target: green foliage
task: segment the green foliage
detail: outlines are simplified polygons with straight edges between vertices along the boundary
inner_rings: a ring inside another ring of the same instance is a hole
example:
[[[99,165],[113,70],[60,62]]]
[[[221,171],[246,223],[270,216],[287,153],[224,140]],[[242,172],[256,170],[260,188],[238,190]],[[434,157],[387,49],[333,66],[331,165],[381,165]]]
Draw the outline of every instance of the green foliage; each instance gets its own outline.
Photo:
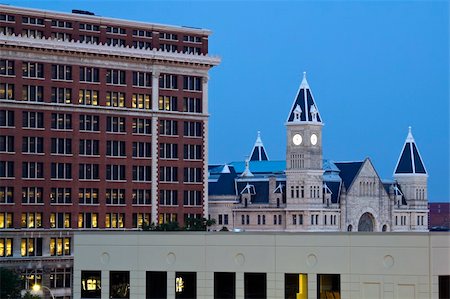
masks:
[[[30,291],[28,291],[23,295],[22,299],[41,299],[41,297],[37,295],[31,294]]]
[[[156,225],[153,223],[149,224],[147,223],[143,223],[142,228],[143,231],[206,231],[209,226],[216,224],[214,219],[209,220],[205,218],[197,219],[199,218],[187,218],[186,221],[185,226],[181,228],[178,222],[175,221]]]
[[[21,285],[21,280],[18,274],[8,269],[4,268],[0,268],[0,298],[18,298],[20,297]]]

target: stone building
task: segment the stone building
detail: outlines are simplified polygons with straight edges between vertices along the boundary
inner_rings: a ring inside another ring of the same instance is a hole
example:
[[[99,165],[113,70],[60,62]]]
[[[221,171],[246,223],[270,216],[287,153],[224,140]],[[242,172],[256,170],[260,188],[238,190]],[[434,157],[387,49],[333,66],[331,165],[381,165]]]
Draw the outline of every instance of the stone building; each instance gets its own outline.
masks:
[[[393,180],[381,180],[369,157],[362,161],[338,162],[322,159],[322,134],[323,122],[305,74],[286,120],[286,161],[270,161],[259,133],[249,159],[244,162],[234,162],[224,165],[209,165],[209,216],[217,220],[215,229],[226,227],[230,229],[288,231],[427,231],[428,218],[427,181],[428,175],[410,128],[395,169]]]

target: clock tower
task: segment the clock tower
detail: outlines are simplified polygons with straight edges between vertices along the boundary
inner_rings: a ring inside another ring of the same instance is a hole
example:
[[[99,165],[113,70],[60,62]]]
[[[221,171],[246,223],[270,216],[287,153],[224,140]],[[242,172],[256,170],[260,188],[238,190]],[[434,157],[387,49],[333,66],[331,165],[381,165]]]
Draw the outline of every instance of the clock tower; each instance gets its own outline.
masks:
[[[323,207],[323,184],[322,153],[322,119],[306,78],[305,71],[301,84],[289,113],[286,123],[287,136],[286,157],[286,180],[287,210],[302,210],[306,212]],[[313,224],[316,219],[306,219],[315,216],[306,214],[304,219],[305,224]]]

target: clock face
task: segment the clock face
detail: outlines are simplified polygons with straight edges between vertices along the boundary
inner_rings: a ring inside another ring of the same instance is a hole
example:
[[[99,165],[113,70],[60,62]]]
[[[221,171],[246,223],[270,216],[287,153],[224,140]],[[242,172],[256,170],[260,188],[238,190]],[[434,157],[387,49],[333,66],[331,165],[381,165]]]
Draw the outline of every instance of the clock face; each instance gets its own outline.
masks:
[[[293,137],[292,142],[293,140],[294,145],[300,145],[302,142],[302,136],[299,134],[295,134]]]
[[[311,144],[314,145],[316,145],[318,140],[318,139],[316,134],[312,134],[310,140],[311,140]]]

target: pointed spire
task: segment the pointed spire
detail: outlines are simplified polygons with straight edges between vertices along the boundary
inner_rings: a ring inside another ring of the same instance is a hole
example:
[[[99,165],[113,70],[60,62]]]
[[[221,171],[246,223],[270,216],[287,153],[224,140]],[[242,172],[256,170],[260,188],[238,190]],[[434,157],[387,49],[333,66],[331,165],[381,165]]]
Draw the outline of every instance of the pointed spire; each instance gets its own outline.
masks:
[[[423,161],[416,145],[412,132],[411,127],[409,127],[408,134],[405,141],[404,145],[399,157],[397,164],[395,168],[394,175],[410,174],[425,175],[427,174]]]
[[[247,158],[245,161],[245,169],[243,173],[242,172],[241,177],[251,177],[255,176],[251,173],[249,166],[249,161],[251,161]]]
[[[256,140],[250,155],[250,161],[268,161],[269,159],[266,151],[264,147],[263,143],[261,139],[260,131],[258,131]]]
[[[300,122],[317,123],[322,124],[322,120],[318,109],[306,78],[306,72],[303,72],[303,78],[296,96],[291,108],[287,121],[287,123]]]

